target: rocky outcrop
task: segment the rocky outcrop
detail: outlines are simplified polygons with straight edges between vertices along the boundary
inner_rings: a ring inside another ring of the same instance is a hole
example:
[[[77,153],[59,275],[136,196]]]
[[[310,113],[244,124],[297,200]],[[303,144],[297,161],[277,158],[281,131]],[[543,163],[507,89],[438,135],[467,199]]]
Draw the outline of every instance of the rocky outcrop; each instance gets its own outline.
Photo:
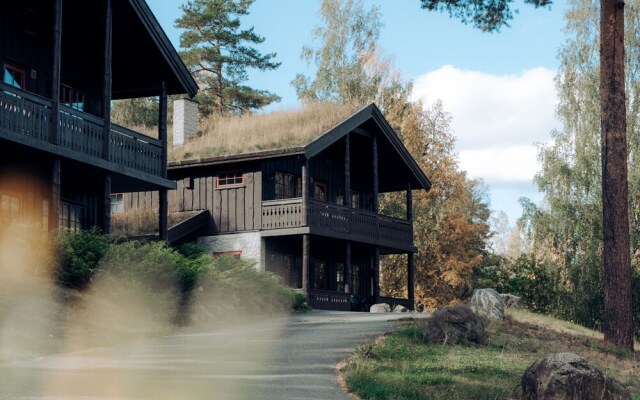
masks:
[[[502,297],[504,303],[504,307],[507,308],[524,308],[524,302],[522,298],[518,296],[512,294],[506,293],[508,294],[503,294],[499,295]]]
[[[454,306],[444,308],[436,311],[431,317],[427,319],[425,325],[424,338],[425,342],[431,343],[456,344],[470,342],[481,343],[485,335],[483,322],[472,311],[467,305],[461,304]]]
[[[378,303],[380,304],[375,304],[370,307],[370,312],[373,313],[386,313],[391,312],[391,308],[389,304],[385,303]]]
[[[469,304],[472,311],[479,315],[490,319],[499,320],[504,320],[504,301],[499,293],[493,289],[475,289]]]
[[[625,400],[630,399],[630,393],[621,383],[611,377],[605,377],[603,373],[591,365],[587,360],[572,353],[559,353],[549,355],[535,362],[524,374],[522,380],[522,400],[545,400],[578,399],[609,400]]]
[[[409,312],[409,310],[405,307],[399,304],[395,306],[393,310],[394,313],[398,313]]]

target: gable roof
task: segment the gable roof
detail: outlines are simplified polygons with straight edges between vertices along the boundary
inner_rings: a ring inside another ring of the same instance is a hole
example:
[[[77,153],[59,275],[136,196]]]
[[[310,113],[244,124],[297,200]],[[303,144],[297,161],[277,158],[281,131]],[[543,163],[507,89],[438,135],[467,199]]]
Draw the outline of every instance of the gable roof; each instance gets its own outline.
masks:
[[[178,94],[187,93],[191,98],[198,92],[198,86],[180,57],[150,9],[144,0],[119,0],[114,2],[113,49],[114,53],[113,64],[114,80],[113,99],[136,97],[154,96],[159,94],[160,82],[165,80],[169,94]]]
[[[346,118],[342,117],[340,121],[327,130],[318,134],[307,134],[300,142],[295,145],[283,148],[273,148],[248,152],[231,154],[225,154],[197,159],[177,160],[171,161],[168,166],[170,170],[179,170],[188,168],[214,166],[241,163],[272,158],[303,155],[308,159],[316,156],[351,132],[358,131],[361,127],[366,126],[367,130],[375,130],[374,134],[393,151],[382,151],[386,146],[378,146],[381,164],[394,166],[380,171],[381,178],[385,178],[385,184],[380,187],[381,191],[393,191],[406,190],[407,186],[398,182],[394,183],[393,176],[399,172],[405,172],[411,176],[411,184],[414,189],[422,188],[428,191],[431,187],[431,183],[389,124],[377,106],[372,103],[359,109]]]

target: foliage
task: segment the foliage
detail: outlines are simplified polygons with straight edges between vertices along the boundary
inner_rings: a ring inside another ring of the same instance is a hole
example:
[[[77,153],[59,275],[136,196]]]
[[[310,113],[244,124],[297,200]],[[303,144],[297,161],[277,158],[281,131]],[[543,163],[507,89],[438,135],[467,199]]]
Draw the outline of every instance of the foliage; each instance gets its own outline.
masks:
[[[138,127],[153,128],[158,126],[159,104],[157,96],[148,98],[135,98],[115,101],[111,109],[111,117],[113,122],[126,127]]]
[[[175,21],[177,27],[185,30],[180,37],[181,56],[200,85],[200,91],[196,98],[200,103],[201,112],[205,115],[213,113],[220,115],[235,114],[243,114],[280,100],[278,96],[267,91],[254,89],[242,84],[248,79],[247,68],[253,68],[263,71],[276,69],[281,64],[273,61],[276,53],[262,54],[251,45],[263,43],[265,38],[255,33],[253,27],[241,30],[239,17],[250,14],[248,9],[254,0],[191,0],[181,6],[183,15]]]
[[[57,260],[55,274],[56,281],[61,285],[68,288],[79,289],[84,289],[89,285],[95,273],[99,268],[99,264],[113,243],[113,238],[108,236],[102,235],[95,227],[92,231],[82,231],[74,233],[62,230],[57,233],[54,246],[57,254]]]
[[[301,293],[296,292],[294,296],[293,306],[293,310],[295,311],[302,312],[306,312],[311,311],[311,307],[308,306],[306,296]]]
[[[420,0],[422,8],[431,11],[447,12],[452,17],[458,18],[465,24],[471,22],[475,27],[487,32],[499,31],[502,26],[509,26],[508,22],[513,18],[514,13],[518,13],[517,9],[512,10],[511,7],[512,0],[476,1],[462,0],[455,1],[440,0]],[[530,4],[537,8],[542,7],[548,7],[552,4],[552,0],[525,0],[525,3]]]
[[[516,398],[523,373],[536,360],[550,353],[571,351],[585,357],[608,376],[612,376],[624,383],[632,394],[632,398],[640,398],[640,390],[635,371],[640,365],[636,357],[620,357],[620,352],[602,345],[602,335],[573,324],[525,311],[509,312],[505,321],[493,321],[485,328],[489,336],[485,345],[448,345],[424,344],[422,338],[422,325],[417,322],[374,342],[360,346],[341,372],[349,389],[363,399],[481,399]]]

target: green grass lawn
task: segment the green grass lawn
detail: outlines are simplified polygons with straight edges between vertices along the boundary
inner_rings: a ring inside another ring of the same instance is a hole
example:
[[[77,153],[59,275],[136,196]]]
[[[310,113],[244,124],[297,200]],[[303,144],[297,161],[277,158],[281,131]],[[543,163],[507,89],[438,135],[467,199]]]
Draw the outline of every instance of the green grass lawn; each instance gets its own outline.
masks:
[[[374,342],[361,346],[347,362],[341,373],[350,391],[365,399],[507,399],[519,392],[520,380],[525,370],[538,359],[550,353],[561,352],[573,352],[588,359],[598,368],[621,381],[631,391],[633,400],[640,400],[640,354],[619,354],[602,345],[601,335],[597,333],[576,325],[523,311],[509,312],[505,321],[487,323],[488,338],[483,345],[471,345],[457,346],[424,344],[422,340],[423,322],[415,322]]]

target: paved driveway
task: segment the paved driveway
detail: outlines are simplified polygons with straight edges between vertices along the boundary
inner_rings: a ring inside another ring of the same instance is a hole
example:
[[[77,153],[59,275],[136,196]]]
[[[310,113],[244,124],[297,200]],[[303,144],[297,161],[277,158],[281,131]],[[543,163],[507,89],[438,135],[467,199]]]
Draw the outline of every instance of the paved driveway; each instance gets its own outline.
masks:
[[[232,328],[203,333],[179,335],[132,344],[68,355],[52,356],[38,359],[0,364],[0,399],[88,400],[143,399],[177,400],[206,399],[349,399],[338,387],[335,365],[346,357],[359,344],[399,325],[397,319],[408,314],[379,314],[315,311],[310,313],[274,318],[268,321],[250,322]]]

